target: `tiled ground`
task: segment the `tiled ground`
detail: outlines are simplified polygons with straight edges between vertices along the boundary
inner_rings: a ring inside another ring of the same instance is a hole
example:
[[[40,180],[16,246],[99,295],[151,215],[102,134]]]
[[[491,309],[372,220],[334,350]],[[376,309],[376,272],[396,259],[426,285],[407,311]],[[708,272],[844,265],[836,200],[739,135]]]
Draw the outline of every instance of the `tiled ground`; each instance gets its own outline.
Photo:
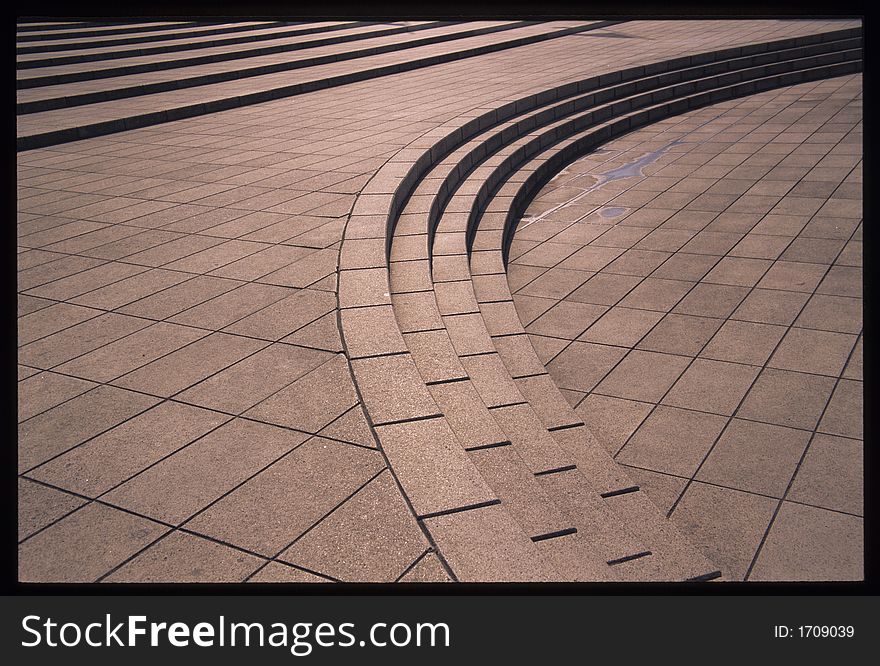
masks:
[[[861,579],[863,527],[862,408],[862,89],[859,75],[775,90],[664,120],[612,142],[571,164],[539,193],[519,225],[511,249],[509,276],[517,311],[556,384],[620,464],[730,578],[754,580]]]
[[[18,166],[19,498],[19,578],[24,581],[442,581],[454,578],[404,496],[367,422],[349,360],[370,353],[370,338],[341,340],[338,306],[384,295],[387,285],[366,280],[337,293],[339,241],[359,193],[381,165],[439,126],[556,85],[629,66],[719,48],[856,26],[856,21],[772,21],[677,23],[638,21],[285,99],[21,153]],[[842,462],[848,435],[839,433],[856,375],[849,366],[822,423],[837,423],[825,439],[814,437],[801,469],[814,471],[815,483],[793,484],[765,544],[770,578],[780,567],[779,547],[815,521],[828,461]],[[124,117],[151,96],[19,116],[20,136],[43,122],[74,126],[106,117]],[[480,531],[465,521],[436,517],[430,528],[463,546]],[[781,372],[829,380],[830,365],[804,373],[795,337]],[[817,293],[837,300],[851,282],[832,268]],[[222,95],[252,92],[264,84],[255,77],[229,83]],[[202,103],[217,91],[208,85],[174,93],[189,102]],[[836,522],[826,539],[839,543],[852,528]],[[470,39],[488,46],[512,37],[507,32]],[[433,55],[462,47],[455,43],[421,48]],[[393,53],[375,57],[393,63],[418,55]],[[798,280],[784,265],[772,280]],[[320,79],[325,73],[313,67],[296,75]],[[352,68],[342,63],[326,66],[334,75]],[[781,232],[797,210],[780,215]],[[819,233],[832,234],[829,224],[815,226]],[[373,425],[386,416],[370,414]]]

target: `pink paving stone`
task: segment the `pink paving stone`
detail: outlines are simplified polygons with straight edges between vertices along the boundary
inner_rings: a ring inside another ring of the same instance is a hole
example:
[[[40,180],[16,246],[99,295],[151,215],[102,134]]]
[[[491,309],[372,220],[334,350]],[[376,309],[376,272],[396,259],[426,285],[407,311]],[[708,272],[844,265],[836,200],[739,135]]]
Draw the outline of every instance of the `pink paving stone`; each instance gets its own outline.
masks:
[[[668,444],[709,456],[671,474],[638,470],[632,476],[662,506],[689,517],[680,527],[733,580],[757,553],[754,577],[857,577],[861,551],[852,524],[790,514],[789,506],[855,512],[861,414],[860,269],[860,80],[854,76],[793,86],[672,117],[609,143],[614,167],[684,136],[638,177],[596,187],[610,153],[604,149],[570,165],[526,206],[530,218],[512,240],[509,268],[498,250],[511,196],[529,171],[515,172],[489,206],[469,258],[465,232],[471,196],[501,156],[491,157],[450,201],[433,248],[428,248],[424,216],[434,203],[436,173],[418,186],[391,242],[386,214],[411,165],[475,114],[583,77],[584,61],[599,74],[667,58],[859,25],[817,20],[679,23],[631,21],[613,29],[637,40],[621,40],[602,28],[586,39],[549,34],[560,27],[589,28],[588,22],[554,22],[328,64],[19,116],[19,133],[97,122],[387,65],[480,45],[499,45],[517,34],[551,39],[236,109],[19,153],[19,377],[23,379],[23,458],[32,478],[178,522],[195,513],[191,528],[210,538],[175,531],[98,503],[85,506],[35,480],[23,480],[25,531],[43,529],[22,543],[22,579],[70,581],[109,577],[110,581],[541,580],[601,572],[571,565],[570,536],[533,544],[504,504],[469,508],[496,499],[462,448],[465,442],[495,444],[503,412],[473,405],[528,401],[534,440],[581,452],[577,462],[608,490],[631,483],[602,449],[641,452],[654,468],[666,453],[641,436],[666,409],[724,423],[745,391],[741,384],[769,360],[734,420],[775,434],[798,432],[796,445],[780,435],[765,467],[751,437],[688,444],[692,428],[669,428]],[[668,524],[612,501],[615,519],[638,534],[665,535],[648,564],[630,566],[625,575],[655,577],[692,569],[698,558]],[[19,91],[19,101],[96,91],[292,59],[278,54]],[[819,428],[761,553],[754,542],[769,493],[777,496],[805,431]],[[406,496],[392,484],[371,425],[427,416],[379,430],[380,444]],[[450,380],[448,394],[467,386],[477,397],[431,395],[424,382]],[[426,542],[410,507],[417,513],[466,509],[422,521],[434,543]],[[705,485],[724,496],[715,506],[692,491]],[[513,447],[540,458],[515,427]],[[809,537],[821,524],[843,546]],[[321,47],[314,52],[346,54],[356,43]],[[575,405],[596,437],[579,425],[566,400]],[[533,352],[509,341],[524,337],[526,323]],[[70,375],[117,385],[93,388]],[[612,350],[604,363],[584,353]],[[853,492],[834,491],[844,478]]]

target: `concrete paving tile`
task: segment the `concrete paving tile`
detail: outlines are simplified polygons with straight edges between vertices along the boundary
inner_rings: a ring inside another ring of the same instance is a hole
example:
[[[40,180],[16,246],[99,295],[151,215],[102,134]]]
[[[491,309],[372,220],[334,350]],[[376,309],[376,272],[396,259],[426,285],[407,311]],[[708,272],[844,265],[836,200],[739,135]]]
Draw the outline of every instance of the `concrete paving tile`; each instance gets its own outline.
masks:
[[[768,363],[768,367],[833,376],[839,376],[843,370],[857,337],[852,335],[807,329],[790,328]]]
[[[449,316],[443,318],[442,323],[446,328],[455,350],[459,356],[489,352],[494,351],[494,346],[486,330],[485,324],[481,314]]]
[[[187,523],[187,528],[268,556],[278,553],[382,469],[381,457],[375,452],[314,436],[294,451],[266,469]]]
[[[390,273],[390,283],[392,293],[397,293],[429,290],[432,288],[431,271],[427,261],[415,261],[413,262],[397,262],[392,265]],[[434,272],[435,279],[441,279],[458,278],[458,275],[447,275],[448,271],[439,271],[436,263],[441,257],[435,257]]]
[[[423,558],[398,581],[402,583],[446,583],[452,581],[435,553],[430,553]]]
[[[513,303],[509,302],[491,303],[483,303],[479,305],[480,311],[482,314],[486,329],[490,336],[515,334],[522,332],[522,326]]]
[[[715,255],[699,254],[691,254],[679,252],[672,256],[651,274],[651,278],[661,280],[700,281],[716,263],[720,257]]]
[[[66,517],[19,546],[19,580],[23,582],[67,583],[78,582],[94,582],[159,537],[167,530],[164,526],[146,519],[99,504],[90,504]]]
[[[420,331],[434,330],[442,328],[440,314],[434,294],[430,292],[419,292],[415,293],[394,294],[391,298],[399,330],[405,333],[410,333]]]
[[[282,287],[249,283],[240,286],[203,301],[196,305],[187,305],[187,309],[171,317],[170,321],[186,325],[198,326],[212,330],[218,330],[292,294],[293,290]],[[197,285],[193,285],[191,294],[202,300]]]
[[[512,296],[518,318],[523,325],[527,326],[533,322],[557,303],[556,299],[529,296],[518,293]]]
[[[789,261],[831,264],[845,245],[845,239],[828,239],[796,238],[781,256],[782,260]]]
[[[32,368],[27,367],[22,365],[17,365],[17,377],[18,381],[22,381],[40,372],[40,370]]]
[[[19,476],[18,483],[18,540],[20,541],[28,537],[84,504],[85,500],[34,482]]]
[[[579,419],[573,415],[568,399],[547,374],[536,376],[519,378],[515,380],[518,389],[529,403],[547,428],[555,428],[580,423]]]
[[[529,338],[541,363],[547,364],[564,348],[569,344],[569,341],[561,339],[529,334]]]
[[[858,221],[853,218],[849,218],[831,217],[824,214],[815,215],[803,228],[801,235],[805,237],[814,238],[837,239],[848,240],[858,226]]]
[[[35,299],[48,304],[48,306],[20,317],[17,322],[18,328],[18,345],[22,346],[40,338],[44,337],[102,314],[100,310],[66,303],[54,303],[40,299]],[[24,295],[19,298],[30,298]]]
[[[840,296],[856,297],[860,298],[862,295],[862,269],[858,267],[843,266],[835,265],[830,268],[821,283],[816,290],[816,293]]]
[[[377,432],[383,449],[417,515],[422,516],[494,500],[495,497],[470,460],[445,419],[438,418],[377,427]]]
[[[801,313],[795,321],[795,325],[802,328],[807,328],[844,333],[859,333],[862,329],[862,303],[860,299],[847,297],[818,294],[813,294]]]
[[[349,358],[357,358],[379,354],[398,353],[407,351],[407,346],[398,326],[394,311],[391,306],[372,307],[343,310],[341,314],[343,328],[346,332],[346,344]]]
[[[435,415],[439,413],[412,359],[408,354],[353,360],[352,367],[356,382],[373,421],[376,425],[414,418]]]
[[[234,583],[241,582],[262,564],[263,560],[239,550],[186,533],[175,531],[148,548],[107,577],[106,582],[129,583]]]
[[[511,292],[515,293],[549,269],[542,267],[537,267],[521,265],[512,261],[508,266],[507,277],[508,283]],[[435,258],[435,277],[437,274],[436,262],[441,258]]]
[[[460,359],[474,387],[477,391],[485,404],[489,407],[496,407],[521,402],[522,397],[498,354],[486,354],[482,355],[464,357]]]
[[[652,311],[638,310],[621,307],[612,307],[582,335],[578,339],[583,341],[613,345],[631,347],[641,340],[664,315]]]
[[[599,493],[614,492],[630,487],[632,483],[623,470],[622,466],[616,463],[609,455],[594,433],[584,424],[552,431],[553,438],[565,453],[571,456],[577,467],[577,472],[585,478],[594,492]]]
[[[601,305],[613,305],[621,299],[634,287],[639,284],[640,278],[636,276],[597,273],[566,297],[569,300],[577,302]]]
[[[593,273],[581,270],[573,270],[562,268],[551,268],[522,288],[519,293],[532,296],[558,299],[563,298],[583,284]]]
[[[506,441],[507,437],[501,430],[470,381],[460,381],[433,385],[429,387],[430,392],[462,446],[466,448],[491,445]]]
[[[510,375],[514,378],[547,372],[539,359],[527,335],[523,334],[496,338],[493,342]]]
[[[816,426],[834,385],[833,378],[767,368],[762,371],[737,413],[739,417],[785,426],[812,429]]]
[[[327,583],[331,581],[290,566],[273,561],[268,563],[265,567],[261,569],[246,582],[250,583]]]
[[[836,387],[818,428],[822,432],[860,439],[863,438],[864,415],[863,410],[863,385],[861,381],[853,381],[842,378]]]
[[[340,269],[351,269],[376,268],[384,266],[386,262],[385,247],[385,240],[381,237],[371,239],[354,239],[348,240],[344,243],[340,254],[339,265]]]
[[[238,280],[251,281],[260,279],[315,252],[315,249],[288,245],[269,245],[263,249],[221,266],[210,271],[210,275]]]
[[[588,562],[595,557],[605,563],[649,549],[646,544],[633,530],[628,529],[627,517],[619,513],[598,495],[585,481],[584,477],[576,469],[540,477],[540,483],[552,497],[572,524],[578,530],[579,538],[589,545],[592,553],[585,558]]]
[[[644,250],[630,249],[602,269],[604,273],[631,275],[645,277],[649,275],[667,260],[673,253]]]
[[[311,253],[287,266],[262,277],[259,281],[263,283],[299,288],[307,287],[335,272],[337,267],[337,250],[332,247]]]
[[[229,333],[277,341],[336,308],[336,297],[331,293],[310,289],[302,289],[287,297],[237,321],[223,330]]]
[[[679,498],[687,483],[686,479],[672,475],[655,472],[634,467],[624,466],[626,473],[640,488],[663,514],[667,513]]]
[[[19,362],[39,368],[50,368],[92,351],[150,325],[149,321],[137,318],[107,313],[80,323],[28,344],[20,348],[18,356]]]
[[[577,390],[586,392],[591,391],[602,378],[625,356],[626,350],[622,348],[575,341],[555,357],[547,366],[548,371],[558,387]]]
[[[821,264],[817,264],[788,261],[776,261],[757,285],[761,288],[811,293],[815,291],[825,273],[827,267]]]
[[[303,346],[338,353],[343,352],[342,340],[337,321],[337,311],[333,311],[283,338],[281,342]]]
[[[724,318],[730,316],[749,292],[748,288],[739,286],[719,285],[703,283],[699,283],[680,301],[673,311],[677,313],[699,316]]]
[[[24,421],[38,414],[94,388],[96,384],[92,382],[50,372],[38,372],[18,383],[18,422]]]
[[[303,442],[308,435],[236,418],[134,477],[105,495],[104,499],[110,503],[162,521],[178,525],[224,495],[251,476]]]
[[[731,315],[731,319],[786,326],[791,324],[798,316],[803,306],[809,298],[809,294],[765,289],[754,289],[742,302]]]
[[[458,282],[442,282],[434,284],[434,294],[439,311],[443,315],[465,314],[479,312],[479,309],[470,280]]]
[[[835,580],[864,580],[863,550],[864,546],[864,527],[862,518],[789,502],[784,502],[767,538],[750,576],[750,580],[818,581]]]
[[[573,340],[579,336],[608,309],[604,306],[579,303],[567,301],[561,301],[526,327],[529,334],[542,335]]]
[[[113,381],[115,385],[168,398],[266,346],[267,342],[220,333],[213,333],[189,345],[137,369]]]
[[[332,357],[332,353],[275,343],[215,374],[177,395],[176,399],[189,403],[234,414],[240,414],[324,363]]]
[[[864,497],[863,484],[864,468],[863,461],[864,453],[862,441],[821,434],[816,434],[813,439],[787,496],[788,500],[858,515],[864,515]]]
[[[327,438],[337,439],[371,448],[376,448],[376,440],[364,414],[362,406],[356,405],[330,424],[322,429],[319,434]]]
[[[696,355],[717,330],[723,321],[717,318],[699,317],[672,313],[667,315],[636,345],[637,349],[683,355]]]
[[[710,360],[696,359],[688,368],[662,400],[664,404],[731,416],[759,373],[758,368],[741,364]]]
[[[743,363],[760,366],[765,363],[786,331],[785,327],[765,324],[727,320],[701,353],[700,357],[737,363]]]
[[[787,489],[809,440],[809,432],[748,421],[734,419],[722,435],[697,475],[697,480],[764,495],[781,498]]]
[[[596,388],[596,392],[610,396],[657,403],[688,366],[689,359],[683,357],[637,350],[633,350],[606,376]]]
[[[331,359],[293,383],[258,404],[245,413],[246,417],[312,433],[317,432],[356,404],[358,400],[345,357],[337,354]]]
[[[575,409],[576,413],[582,418],[588,428],[611,455],[616,454],[632,434],[648,415],[652,408],[651,404],[608,397],[596,394],[590,394]]]
[[[779,258],[782,253],[790,243],[791,239],[786,236],[778,236],[755,233],[748,233],[728,254],[729,256],[759,259],[775,260]]]
[[[230,417],[178,403],[164,402],[156,406],[31,471],[30,477],[91,497],[96,497],[224,423]]]
[[[617,461],[633,466],[680,476],[691,476],[705,457],[725,425],[725,419],[719,416],[659,405],[647,418],[617,455]]]
[[[160,267],[195,253],[203,251],[223,243],[223,239],[197,235],[185,235],[124,257],[126,262],[145,267]]]
[[[853,351],[850,359],[842,376],[848,379],[854,379],[859,380],[863,379],[863,357],[862,338],[861,335]]]
[[[540,485],[531,471],[525,466],[512,446],[503,446],[473,451],[468,454],[483,477],[499,497],[506,510],[530,537],[540,536],[570,528],[571,525],[554,504],[550,497]]]
[[[76,304],[108,310],[114,310],[156,292],[187,280],[190,276],[184,273],[162,269],[152,269],[95,289],[73,299]]]
[[[55,305],[53,301],[45,299],[29,296],[22,294],[17,294],[17,315],[20,319],[36,311]],[[22,332],[20,322],[19,323],[19,339],[20,343]],[[76,306],[71,306],[70,310],[77,311]]]
[[[413,516],[408,510],[390,473],[386,470],[360,490],[350,499],[278,556],[280,560],[301,565],[309,569],[327,574],[342,581],[365,582],[390,582],[396,580],[413,560],[429,546]]]
[[[422,379],[427,383],[466,378],[467,374],[461,363],[450,338],[446,331],[428,331],[424,332],[410,333],[403,336]]]
[[[19,470],[24,471],[57,455],[124,421],[158,403],[159,399],[108,386],[100,386],[53,408],[20,424],[18,434],[18,448]]]
[[[511,288],[508,282],[507,276],[503,274],[496,274],[494,275],[476,275],[472,276],[471,281],[476,299],[480,302],[503,300],[510,298],[511,292]]]
[[[536,412],[528,405],[516,405],[503,407],[493,410],[492,414],[522,460],[533,473],[545,472],[573,464],[572,457],[560,448],[539,418]]]
[[[751,287],[757,283],[772,264],[770,260],[736,257],[723,257],[716,266],[701,280],[705,283]]]
[[[239,281],[229,280],[205,276],[197,276],[179,284],[146,296],[118,309],[120,313],[135,316],[158,320],[166,319],[242,285]]]
[[[619,302],[620,306],[640,309],[669,312],[695,284],[687,281],[662,279],[650,277],[644,280]]]
[[[671,517],[672,521],[708,559],[718,566],[726,580],[742,580],[745,575],[776,508],[777,500],[735,490],[694,482],[686,491]]]
[[[58,366],[58,371],[103,383],[111,381],[158,358],[175,351],[207,335],[208,331],[163,322],[159,322]]]
[[[435,542],[444,555],[459,581],[520,582],[550,580],[554,575],[531,541],[501,506],[496,505],[427,519],[425,523]]]
[[[382,305],[391,303],[388,280],[388,273],[386,269],[373,268],[339,272],[339,307],[344,308],[372,305]]]
[[[546,242],[533,249],[528,251],[518,258],[518,263],[525,265],[551,267],[565,259],[580,249],[577,245],[552,242]],[[592,270],[585,267],[564,264],[560,267],[567,268],[577,268],[583,270]]]

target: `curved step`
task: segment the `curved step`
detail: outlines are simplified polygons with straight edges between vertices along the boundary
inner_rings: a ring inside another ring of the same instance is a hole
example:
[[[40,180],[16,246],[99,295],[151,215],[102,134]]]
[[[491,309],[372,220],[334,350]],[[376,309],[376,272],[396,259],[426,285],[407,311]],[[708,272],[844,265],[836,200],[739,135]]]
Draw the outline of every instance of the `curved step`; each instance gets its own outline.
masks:
[[[356,256],[370,268],[354,268],[350,286],[354,286],[356,277],[367,277],[366,272],[370,271],[375,290],[381,289],[384,280],[390,280],[389,292],[383,292],[382,306],[386,309],[385,320],[378,328],[393,336],[399,349],[406,348],[409,362],[426,377],[422,388],[433,394],[440,393],[436,386],[444,386],[442,392],[459,395],[458,401],[447,395],[439,395],[444,404],[445,419],[452,424],[464,408],[473,412],[473,381],[465,378],[463,358],[496,355],[502,349],[519,369],[511,370],[509,377],[521,395],[539,404],[538,397],[552,388],[560,399],[543,406],[545,417],[552,412],[565,416],[569,419],[549,428],[559,450],[580,458],[578,470],[584,466],[604,490],[601,500],[603,514],[616,516],[616,522],[633,526],[662,546],[660,557],[653,558],[650,571],[635,571],[637,565],[626,575],[635,578],[656,576],[666,567],[681,567],[683,562],[701,560],[634,486],[620,486],[622,476],[600,445],[593,440],[581,421],[559,409],[568,405],[549,380],[536,357],[523,356],[523,341],[529,343],[522,330],[511,333],[501,328],[494,328],[495,338],[488,335],[495,325],[484,327],[484,341],[490,339],[493,348],[480,353],[478,346],[473,348],[472,353],[456,354],[460,365],[447,364],[446,373],[436,374],[436,369],[445,367],[436,360],[438,355],[450,359],[448,352],[455,334],[454,318],[463,323],[470,317],[469,325],[483,321],[499,320],[497,314],[487,318],[486,311],[506,301],[493,297],[477,303],[476,292],[481,291],[498,295],[499,281],[496,276],[504,274],[500,243],[495,248],[493,239],[484,251],[479,243],[470,258],[475,280],[470,292],[474,300],[462,299],[465,304],[459,311],[450,311],[443,305],[445,286],[437,290],[437,285],[455,283],[455,289],[466,287],[471,278],[466,262],[447,261],[448,257],[467,258],[467,233],[469,225],[463,224],[462,213],[466,213],[468,205],[455,202],[450,205],[448,219],[455,228],[448,240],[442,237],[435,238],[431,246],[433,252],[428,255],[428,237],[434,230],[429,218],[446,207],[438,201],[448,198],[451,190],[460,184],[451,185],[449,179],[460,181],[472,164],[462,168],[459,162],[443,165],[442,160],[479,132],[538,104],[566,95],[571,95],[579,89],[578,84],[566,86],[562,94],[558,89],[482,114],[474,114],[474,119],[454,132],[435,139],[441,132],[431,133],[399,155],[367,187],[356,205],[343,246],[342,256]],[[510,163],[496,156],[486,161],[485,167],[491,169],[488,175],[483,167],[475,171],[476,180],[461,186],[461,193],[469,197],[488,213],[497,212],[491,225],[498,239],[502,238],[506,219],[504,214],[513,200],[513,192],[522,188],[511,189],[511,194],[500,194],[486,207],[489,190],[479,187],[480,179],[499,172],[503,174]],[[576,482],[573,487],[570,480],[579,476],[558,470],[537,469],[545,487],[552,490],[559,503],[568,510],[569,519],[575,521],[588,514],[589,484]],[[500,439],[490,422],[483,418],[486,425],[481,443],[471,448],[476,451],[488,451],[512,448]],[[676,65],[715,61],[719,58],[742,55],[742,49],[730,49],[725,51],[677,60]],[[495,407],[531,407],[529,400],[516,405],[507,397],[508,404],[494,404],[491,396],[499,388],[491,381],[483,381],[484,392],[476,392]],[[855,36],[855,32],[840,31],[806,40],[802,45],[817,44],[827,41]],[[549,139],[528,135],[522,145],[545,141],[550,146],[558,140],[554,133]],[[500,321],[507,327],[514,323],[510,321],[512,301],[507,290],[507,314],[502,313]],[[502,496],[501,507],[507,506],[513,515],[516,510],[515,498],[509,495],[507,501]],[[650,562],[649,558],[630,559],[625,557],[615,565]],[[527,156],[520,145],[511,150],[521,163]],[[793,47],[797,40],[785,40],[775,43],[776,48]],[[493,481],[500,497],[508,491],[496,477]],[[454,235],[456,248],[465,252],[448,252],[446,247]],[[431,414],[414,417],[422,419],[439,419],[434,413],[437,403],[433,404]],[[584,89],[596,88],[600,83],[599,79],[582,84]],[[758,47],[749,47],[753,54],[773,47],[765,44]],[[705,577],[712,574],[711,570],[705,569],[690,577]],[[388,234],[383,238],[382,224],[387,214]],[[579,124],[568,122],[568,132],[578,131]],[[419,382],[409,365],[411,386]],[[474,150],[490,152],[479,140]],[[648,68],[637,68],[628,74],[634,77]],[[491,184],[492,190],[497,188],[500,179],[496,175]],[[435,281],[429,270],[435,267],[440,279]],[[477,404],[477,409],[483,417],[490,408],[484,404],[485,411]],[[481,420],[471,414],[461,423]],[[679,94],[697,87],[692,85],[679,88]],[[513,468],[508,468],[508,479],[517,478]],[[389,261],[387,275],[382,268],[383,258]],[[617,72],[610,80],[622,80],[625,76]],[[355,326],[347,330],[343,324],[344,336],[354,332]],[[731,79],[716,76],[716,83],[723,83]],[[340,299],[347,289],[340,280]],[[664,71],[664,63],[652,66],[657,71]],[[818,50],[824,53],[833,53],[836,47]],[[628,110],[631,105],[619,105],[617,111]],[[509,131],[508,142],[517,135],[517,131]],[[648,95],[645,104],[655,101],[656,97]],[[476,221],[489,218],[481,212]],[[370,398],[365,395],[365,402],[370,411]],[[500,349],[495,349],[494,340],[503,340],[498,343]],[[513,310],[513,321],[521,326]],[[473,310],[474,304],[479,305],[479,314]],[[547,471],[559,472],[551,475],[539,473]],[[547,544],[562,539],[546,539]],[[517,451],[519,464],[524,457]],[[528,125],[527,121],[520,126],[520,131]],[[549,119],[555,117],[552,113],[544,116]],[[517,186],[515,175],[510,182]],[[434,295],[433,309],[429,297]],[[428,393],[423,393],[426,406]],[[400,324],[395,332],[393,323]],[[382,257],[383,245],[387,257]],[[446,333],[449,343],[441,336]],[[470,334],[469,340],[479,339]],[[639,89],[634,84],[629,90]],[[498,420],[491,414],[496,426]],[[588,121],[595,120],[591,113]],[[516,474],[521,469],[515,465]],[[739,75],[732,80],[743,78]]]
[[[505,213],[505,224],[500,227],[496,223],[476,229],[472,247],[481,254],[491,256],[496,263],[503,260],[503,234],[510,234],[510,220],[518,220],[537,182],[545,182],[565,164],[609,137],[606,131],[610,127],[610,136],[627,131],[637,124],[644,124],[682,109],[675,103],[661,105],[627,118],[628,122],[616,121],[568,140],[546,154],[533,159],[524,169],[529,175],[522,183],[508,182],[512,187],[501,187],[485,209],[489,213]],[[645,530],[646,538],[659,539],[666,547],[678,545],[678,537],[672,534],[676,531],[664,521],[655,519],[661,515],[641,493],[608,490],[603,494],[617,510],[622,507],[628,519],[637,521]],[[539,401],[548,408],[541,414],[546,424],[578,418],[553,383],[545,376],[540,384],[538,378],[521,378],[516,381],[531,402]],[[573,454],[586,456],[589,462],[584,466],[590,479],[594,480],[595,464],[600,462],[601,473],[607,474],[613,465],[602,447],[590,434],[583,425],[553,432],[565,448]],[[760,81],[755,88],[764,89],[857,71],[856,62],[837,66],[832,65]],[[693,108],[751,92],[738,86],[690,97],[687,108]],[[507,329],[505,335],[525,334],[522,329],[516,331]],[[508,309],[512,309],[512,298],[509,294]],[[483,216],[477,215],[477,225]],[[612,471],[610,477],[618,476]]]

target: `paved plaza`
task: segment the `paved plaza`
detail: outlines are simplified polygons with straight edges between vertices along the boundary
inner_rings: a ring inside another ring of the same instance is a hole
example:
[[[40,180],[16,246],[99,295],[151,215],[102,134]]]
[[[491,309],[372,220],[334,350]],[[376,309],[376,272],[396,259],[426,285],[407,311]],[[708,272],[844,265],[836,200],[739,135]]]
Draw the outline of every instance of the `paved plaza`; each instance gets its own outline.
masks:
[[[239,22],[58,22],[19,23],[17,37],[18,251],[18,579],[23,582],[509,582],[856,581],[864,579],[862,378],[862,30],[858,20]]]

